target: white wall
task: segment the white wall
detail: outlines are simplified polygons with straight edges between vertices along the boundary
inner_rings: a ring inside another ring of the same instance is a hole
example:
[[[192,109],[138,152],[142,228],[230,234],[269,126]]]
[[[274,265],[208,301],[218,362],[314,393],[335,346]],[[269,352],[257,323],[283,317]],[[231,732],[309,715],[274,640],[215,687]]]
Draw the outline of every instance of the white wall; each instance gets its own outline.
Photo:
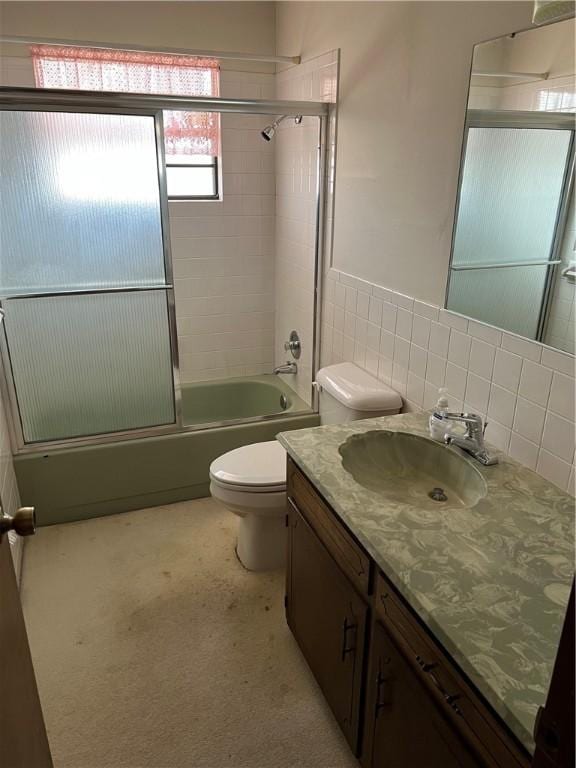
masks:
[[[180,47],[214,50],[245,51],[261,54],[274,54],[275,32],[275,2],[51,2],[7,2],[0,5],[0,27],[5,35],[34,35],[56,38],[103,41],[116,43],[131,42],[149,46]],[[242,71],[254,69],[249,62],[242,62]],[[274,71],[273,65],[267,65],[269,73]],[[261,71],[261,65],[256,65],[256,71]]]
[[[279,3],[277,11],[277,53],[299,52],[307,59],[340,47],[341,54],[334,253],[334,267],[439,305],[443,301],[446,282],[472,46],[477,42],[530,26],[532,7],[530,2],[444,2],[324,3]]]

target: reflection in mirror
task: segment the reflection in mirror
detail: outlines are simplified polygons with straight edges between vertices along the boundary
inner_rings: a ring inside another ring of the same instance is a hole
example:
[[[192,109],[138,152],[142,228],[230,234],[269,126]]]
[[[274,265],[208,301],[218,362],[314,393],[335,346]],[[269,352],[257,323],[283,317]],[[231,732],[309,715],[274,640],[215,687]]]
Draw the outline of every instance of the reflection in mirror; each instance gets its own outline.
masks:
[[[474,49],[446,308],[574,354],[576,275],[576,228],[573,191],[576,97],[574,55],[575,23],[573,19],[476,45]]]

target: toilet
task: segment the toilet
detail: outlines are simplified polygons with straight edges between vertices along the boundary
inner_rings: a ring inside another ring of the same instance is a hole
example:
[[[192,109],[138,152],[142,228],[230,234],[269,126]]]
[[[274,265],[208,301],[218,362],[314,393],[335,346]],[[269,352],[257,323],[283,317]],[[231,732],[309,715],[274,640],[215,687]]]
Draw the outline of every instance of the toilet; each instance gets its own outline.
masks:
[[[236,548],[237,556],[246,569],[253,571],[275,570],[285,565],[286,537],[285,519],[286,509],[286,451],[276,440],[243,446],[228,452],[214,460],[210,467],[210,490],[212,497],[218,500],[229,510],[240,517]],[[316,383],[319,393],[321,424],[333,424],[400,413],[402,405],[401,395],[352,363],[345,362],[323,368],[317,374]]]
[[[247,569],[257,571],[277,569],[284,564],[286,540],[285,530],[286,482],[286,450],[275,440],[243,446],[226,453],[213,461],[210,467],[210,491],[212,496],[218,500],[229,510],[240,517],[236,549],[238,558]]]

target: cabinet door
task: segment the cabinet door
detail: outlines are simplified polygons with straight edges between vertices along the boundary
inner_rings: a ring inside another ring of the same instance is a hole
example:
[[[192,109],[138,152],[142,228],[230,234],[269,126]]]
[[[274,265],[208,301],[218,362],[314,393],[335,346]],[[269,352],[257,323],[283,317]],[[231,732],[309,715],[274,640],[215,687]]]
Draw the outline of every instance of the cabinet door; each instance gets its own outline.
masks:
[[[442,717],[417,678],[415,673],[398,650],[389,635],[379,622],[375,622],[373,630],[365,728],[365,750],[362,763],[371,768],[407,768],[411,766],[422,766],[428,768],[478,768],[479,764],[467,750],[455,732]]]
[[[354,752],[358,753],[358,725],[367,614],[367,606],[355,591],[304,518],[292,503],[289,515],[289,550],[287,584],[287,617],[288,623],[336,718]]]

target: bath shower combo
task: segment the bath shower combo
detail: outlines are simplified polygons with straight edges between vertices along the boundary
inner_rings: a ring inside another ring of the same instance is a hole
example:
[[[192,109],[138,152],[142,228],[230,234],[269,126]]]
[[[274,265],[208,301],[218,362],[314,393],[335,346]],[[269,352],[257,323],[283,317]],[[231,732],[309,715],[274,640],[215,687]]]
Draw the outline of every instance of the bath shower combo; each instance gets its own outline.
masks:
[[[246,100],[4,87],[0,89],[2,189],[2,275],[0,279],[2,386],[8,403],[17,474],[22,494],[37,507],[39,523],[63,521],[207,495],[209,462],[225,452],[245,444],[272,439],[279,431],[318,424],[316,396],[311,392],[306,403],[281,375],[268,374],[194,383],[181,383],[164,159],[163,110],[194,111],[276,116],[261,134],[269,142],[284,119],[318,118],[316,212],[314,341],[305,350],[307,367],[315,375],[319,354],[320,257],[323,231],[323,191],[328,105],[321,103]]]

